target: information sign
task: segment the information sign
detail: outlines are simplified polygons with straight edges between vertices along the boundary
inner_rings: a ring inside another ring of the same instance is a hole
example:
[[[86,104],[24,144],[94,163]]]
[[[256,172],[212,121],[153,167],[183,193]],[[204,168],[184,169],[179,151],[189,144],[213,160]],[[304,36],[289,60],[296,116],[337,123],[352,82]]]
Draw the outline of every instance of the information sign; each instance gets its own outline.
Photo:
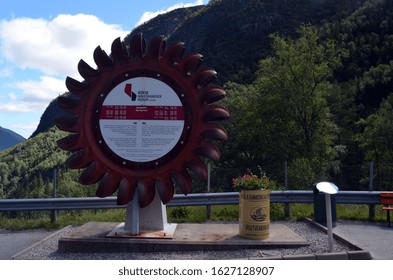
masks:
[[[122,158],[134,162],[144,162],[153,161],[165,155],[173,149],[178,142],[182,134],[184,127],[184,111],[180,100],[176,93],[166,84],[154,78],[142,77],[136,77],[125,81],[116,86],[106,97],[100,109],[99,125],[104,141],[112,151]]]

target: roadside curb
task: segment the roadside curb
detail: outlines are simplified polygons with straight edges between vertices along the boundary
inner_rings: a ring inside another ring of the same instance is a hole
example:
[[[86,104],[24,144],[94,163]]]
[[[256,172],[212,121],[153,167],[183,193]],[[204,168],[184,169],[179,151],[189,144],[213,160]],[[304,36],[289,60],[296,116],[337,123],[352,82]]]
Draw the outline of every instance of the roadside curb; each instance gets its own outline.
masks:
[[[339,260],[343,259],[354,260],[372,260],[373,258],[370,252],[362,248],[358,245],[351,241],[343,237],[338,234],[333,232],[333,238],[355,249],[350,251],[344,252],[328,253],[320,254],[316,254],[316,259],[324,259]],[[323,226],[322,224],[318,223],[313,220],[309,218],[305,218],[304,220],[313,226],[327,233],[327,227]]]
[[[248,258],[251,260],[371,260],[373,259],[370,253],[370,252],[362,250],[363,251],[356,251],[338,252],[330,253],[316,254],[294,255],[289,255],[268,257],[252,258]]]
[[[315,254],[293,255],[282,255],[265,257],[253,258],[249,259],[256,260],[316,260],[372,260],[373,258],[370,252],[365,250],[347,239],[333,232],[333,237],[337,240],[355,249],[354,250],[343,252],[338,252]],[[304,220],[311,225],[327,233],[327,228],[324,226],[316,222],[309,218],[305,218]]]
[[[333,237],[343,243],[354,248],[356,250],[365,250],[356,244],[352,241],[350,241],[347,239],[341,236],[333,231]],[[327,227],[326,227],[321,224],[320,224],[309,218],[305,218],[304,220],[313,226],[327,233]]]

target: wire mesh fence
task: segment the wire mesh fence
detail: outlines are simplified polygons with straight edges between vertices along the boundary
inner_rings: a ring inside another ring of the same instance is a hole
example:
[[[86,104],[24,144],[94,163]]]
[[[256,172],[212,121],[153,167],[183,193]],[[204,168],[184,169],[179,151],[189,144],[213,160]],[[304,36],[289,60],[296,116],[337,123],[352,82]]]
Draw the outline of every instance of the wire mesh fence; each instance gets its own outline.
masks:
[[[333,182],[338,186],[340,190],[353,191],[361,190],[376,191],[393,190],[393,164],[376,164],[372,162],[368,162],[363,165],[353,166],[342,166],[334,171],[321,178],[306,178],[302,179],[302,174],[290,172],[294,170],[284,162],[281,167],[274,170],[270,170],[266,175],[278,184],[281,189],[292,190],[312,190],[312,185],[319,181],[329,181]],[[0,169],[0,199],[41,198],[62,197],[84,197],[95,196],[97,185],[84,186],[78,183],[78,179],[80,171],[61,169],[60,168],[43,170],[39,173],[29,174],[12,174],[7,177],[3,176]],[[203,181],[193,176],[193,193],[216,192],[229,192],[234,191],[232,185],[232,180],[246,173],[257,175],[266,172],[258,167],[228,168],[209,166],[208,171],[208,179]],[[181,193],[180,189],[175,188],[177,193]]]
[[[322,178],[303,178],[301,172],[284,162],[280,168],[270,168],[266,175],[277,183],[281,189],[292,190],[312,190],[313,184],[318,181],[327,180],[335,183],[340,189],[345,191],[370,190],[378,191],[393,190],[393,164],[376,164],[372,162],[357,166],[342,166]],[[2,175],[0,169],[0,199],[47,198],[94,197],[98,185],[85,186],[78,183],[79,171],[58,168],[54,169],[49,168],[39,173],[20,174],[16,172],[7,177]],[[208,165],[209,175],[207,180],[201,180],[193,177],[193,186],[192,193],[208,193],[233,192],[232,180],[246,173],[258,175],[265,171],[256,166],[245,168],[229,168],[217,167]],[[222,217],[235,216],[238,210],[236,204],[229,207],[212,207],[208,206],[204,207],[176,207],[176,209],[168,209],[168,217],[177,221],[187,219],[191,216],[195,216],[194,221],[198,221],[202,217],[218,219]],[[12,217],[38,218],[47,215],[39,212],[30,213],[2,213],[3,216]],[[80,212],[72,210],[61,212],[77,217]],[[105,211],[92,210],[91,212],[100,216],[106,216]],[[180,190],[175,187],[175,193],[180,194]],[[51,218],[55,220],[54,214],[52,211]],[[294,174],[293,170],[297,170]]]

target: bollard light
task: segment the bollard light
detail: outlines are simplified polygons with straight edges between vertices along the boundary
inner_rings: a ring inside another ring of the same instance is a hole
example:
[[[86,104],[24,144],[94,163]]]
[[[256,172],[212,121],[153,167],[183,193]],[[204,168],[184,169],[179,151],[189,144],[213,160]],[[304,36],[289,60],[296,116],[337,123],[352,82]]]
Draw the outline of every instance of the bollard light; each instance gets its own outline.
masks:
[[[336,185],[330,182],[320,182],[316,184],[316,189],[320,192],[325,194],[326,214],[327,231],[328,235],[328,240],[329,252],[332,252],[333,248],[333,239],[332,222],[332,218],[331,199],[331,195],[337,193],[339,189]]]

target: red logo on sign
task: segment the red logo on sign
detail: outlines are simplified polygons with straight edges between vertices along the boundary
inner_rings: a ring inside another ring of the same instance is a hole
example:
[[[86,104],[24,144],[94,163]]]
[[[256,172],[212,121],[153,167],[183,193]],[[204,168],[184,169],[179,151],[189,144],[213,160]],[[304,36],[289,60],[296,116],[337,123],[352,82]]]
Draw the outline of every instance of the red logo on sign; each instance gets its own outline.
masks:
[[[134,101],[136,100],[137,96],[132,90],[132,84],[126,84],[124,90],[125,93],[130,97],[131,97],[131,100]]]

